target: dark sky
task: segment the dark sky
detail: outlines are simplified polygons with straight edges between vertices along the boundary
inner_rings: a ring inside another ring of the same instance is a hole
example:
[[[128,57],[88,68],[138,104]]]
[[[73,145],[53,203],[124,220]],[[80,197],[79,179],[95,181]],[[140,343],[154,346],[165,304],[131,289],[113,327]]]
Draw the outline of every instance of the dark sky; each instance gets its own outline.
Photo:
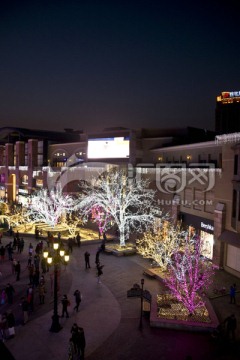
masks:
[[[227,0],[190,1],[112,0],[61,0],[51,1],[0,0],[0,126],[14,126],[47,129],[60,131],[67,127],[89,131],[96,131],[110,126],[139,127],[166,127],[193,126],[214,129],[215,98],[222,91],[240,91],[240,10],[239,1]]]

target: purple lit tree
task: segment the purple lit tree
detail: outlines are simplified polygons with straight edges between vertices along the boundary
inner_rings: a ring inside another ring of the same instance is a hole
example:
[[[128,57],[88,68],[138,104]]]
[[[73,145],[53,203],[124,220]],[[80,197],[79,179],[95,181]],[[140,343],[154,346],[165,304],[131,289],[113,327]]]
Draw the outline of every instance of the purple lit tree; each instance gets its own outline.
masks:
[[[92,208],[92,217],[93,221],[97,224],[99,231],[100,235],[104,235],[102,234],[108,230],[108,229],[112,227],[112,217],[110,213],[109,212],[105,212],[103,208],[100,206],[96,205],[96,206]]]
[[[186,307],[190,314],[193,314],[196,309],[204,305],[204,302],[200,294],[206,290],[212,282],[212,278],[214,274],[214,268],[213,264],[201,255],[202,241],[199,237],[193,238],[187,236],[185,240],[184,251],[175,250],[169,263],[168,268],[169,274],[164,281],[166,285],[170,290],[173,296]]]

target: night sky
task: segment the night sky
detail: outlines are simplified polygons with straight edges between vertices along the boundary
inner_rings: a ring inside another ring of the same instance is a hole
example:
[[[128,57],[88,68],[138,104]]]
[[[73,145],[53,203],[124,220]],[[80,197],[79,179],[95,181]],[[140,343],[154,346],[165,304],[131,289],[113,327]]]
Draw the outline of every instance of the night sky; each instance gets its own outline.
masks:
[[[240,91],[240,10],[239,1],[227,0],[189,1],[113,0],[109,1],[77,0],[19,1],[0,0],[0,127],[13,126],[55,130],[61,131],[65,128],[74,128],[75,130],[98,131],[106,127],[120,126],[133,128],[148,127],[177,127],[194,126],[214,130],[215,105],[216,97],[222,91]]]

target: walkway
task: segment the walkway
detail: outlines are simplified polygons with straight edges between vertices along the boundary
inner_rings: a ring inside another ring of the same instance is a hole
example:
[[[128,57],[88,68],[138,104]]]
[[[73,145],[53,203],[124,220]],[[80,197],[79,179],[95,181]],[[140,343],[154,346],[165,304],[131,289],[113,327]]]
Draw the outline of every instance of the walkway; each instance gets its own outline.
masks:
[[[155,360],[184,360],[186,356],[190,354],[194,360],[210,359],[229,360],[239,359],[239,343],[231,344],[225,342],[217,343],[207,334],[202,334],[150,328],[148,319],[143,318],[143,330],[139,331],[140,303],[139,298],[127,298],[127,291],[136,283],[140,283],[142,277],[143,269],[149,267],[149,261],[137,255],[120,258],[100,253],[100,260],[105,266],[103,270],[102,283],[97,285],[94,259],[98,244],[90,244],[75,248],[69,264],[61,279],[61,294],[65,293],[71,298],[70,319],[60,319],[63,329],[57,334],[49,332],[51,321],[53,303],[52,302],[50,282],[48,280],[48,291],[45,305],[37,305],[35,310],[28,323],[24,326],[16,326],[16,337],[7,341],[6,345],[12,353],[16,360],[68,360],[67,354],[68,342],[72,325],[75,321],[84,328],[86,340],[86,360],[139,360],[144,359]],[[229,304],[228,295],[212,300],[212,303],[218,313],[221,320],[234,311],[237,316],[240,325],[240,313],[238,305]],[[160,291],[160,283],[156,280],[145,278],[144,288],[148,289],[153,295]],[[79,313],[73,311],[74,302],[73,293],[77,287],[84,294]],[[217,281],[222,282],[228,287],[237,280],[230,275],[220,271],[217,275]],[[5,261],[1,268],[3,275],[1,282],[3,285],[3,279],[8,283],[12,278],[8,261]],[[84,253],[87,249],[90,253],[91,270],[84,270]],[[28,282],[26,273],[18,284],[14,283],[17,291],[26,287]],[[25,253],[29,241],[36,243],[36,239],[26,239]],[[236,302],[240,304],[240,294],[238,293]],[[240,339],[240,328],[236,336]],[[240,289],[240,284],[237,278],[238,289]]]

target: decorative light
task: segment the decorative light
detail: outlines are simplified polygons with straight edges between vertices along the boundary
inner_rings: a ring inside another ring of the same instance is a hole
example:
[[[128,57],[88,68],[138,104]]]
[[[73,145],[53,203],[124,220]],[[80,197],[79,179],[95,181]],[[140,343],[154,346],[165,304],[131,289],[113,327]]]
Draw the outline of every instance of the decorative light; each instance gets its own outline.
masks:
[[[92,210],[98,206],[103,210],[105,214],[109,215],[117,226],[119,231],[120,246],[125,246],[125,242],[128,238],[131,231],[135,231],[140,232],[151,226],[155,218],[154,209],[155,191],[149,188],[149,181],[143,179],[139,176],[133,178],[129,178],[124,170],[112,170],[107,173],[97,177],[91,184],[83,184],[83,194],[80,200],[79,208],[88,216],[92,213]]]
[[[48,264],[52,264],[53,260],[53,259],[50,255],[47,259]]]
[[[46,259],[48,257],[48,253],[49,254],[47,250],[44,250],[43,253],[43,257]]]
[[[53,246],[54,250],[58,250],[59,246],[59,243],[54,243]]]
[[[68,254],[65,254],[64,258],[65,262],[68,262],[70,257],[69,256]]]
[[[59,252],[61,257],[63,257],[65,253],[65,251],[64,250],[60,250],[60,252]]]

